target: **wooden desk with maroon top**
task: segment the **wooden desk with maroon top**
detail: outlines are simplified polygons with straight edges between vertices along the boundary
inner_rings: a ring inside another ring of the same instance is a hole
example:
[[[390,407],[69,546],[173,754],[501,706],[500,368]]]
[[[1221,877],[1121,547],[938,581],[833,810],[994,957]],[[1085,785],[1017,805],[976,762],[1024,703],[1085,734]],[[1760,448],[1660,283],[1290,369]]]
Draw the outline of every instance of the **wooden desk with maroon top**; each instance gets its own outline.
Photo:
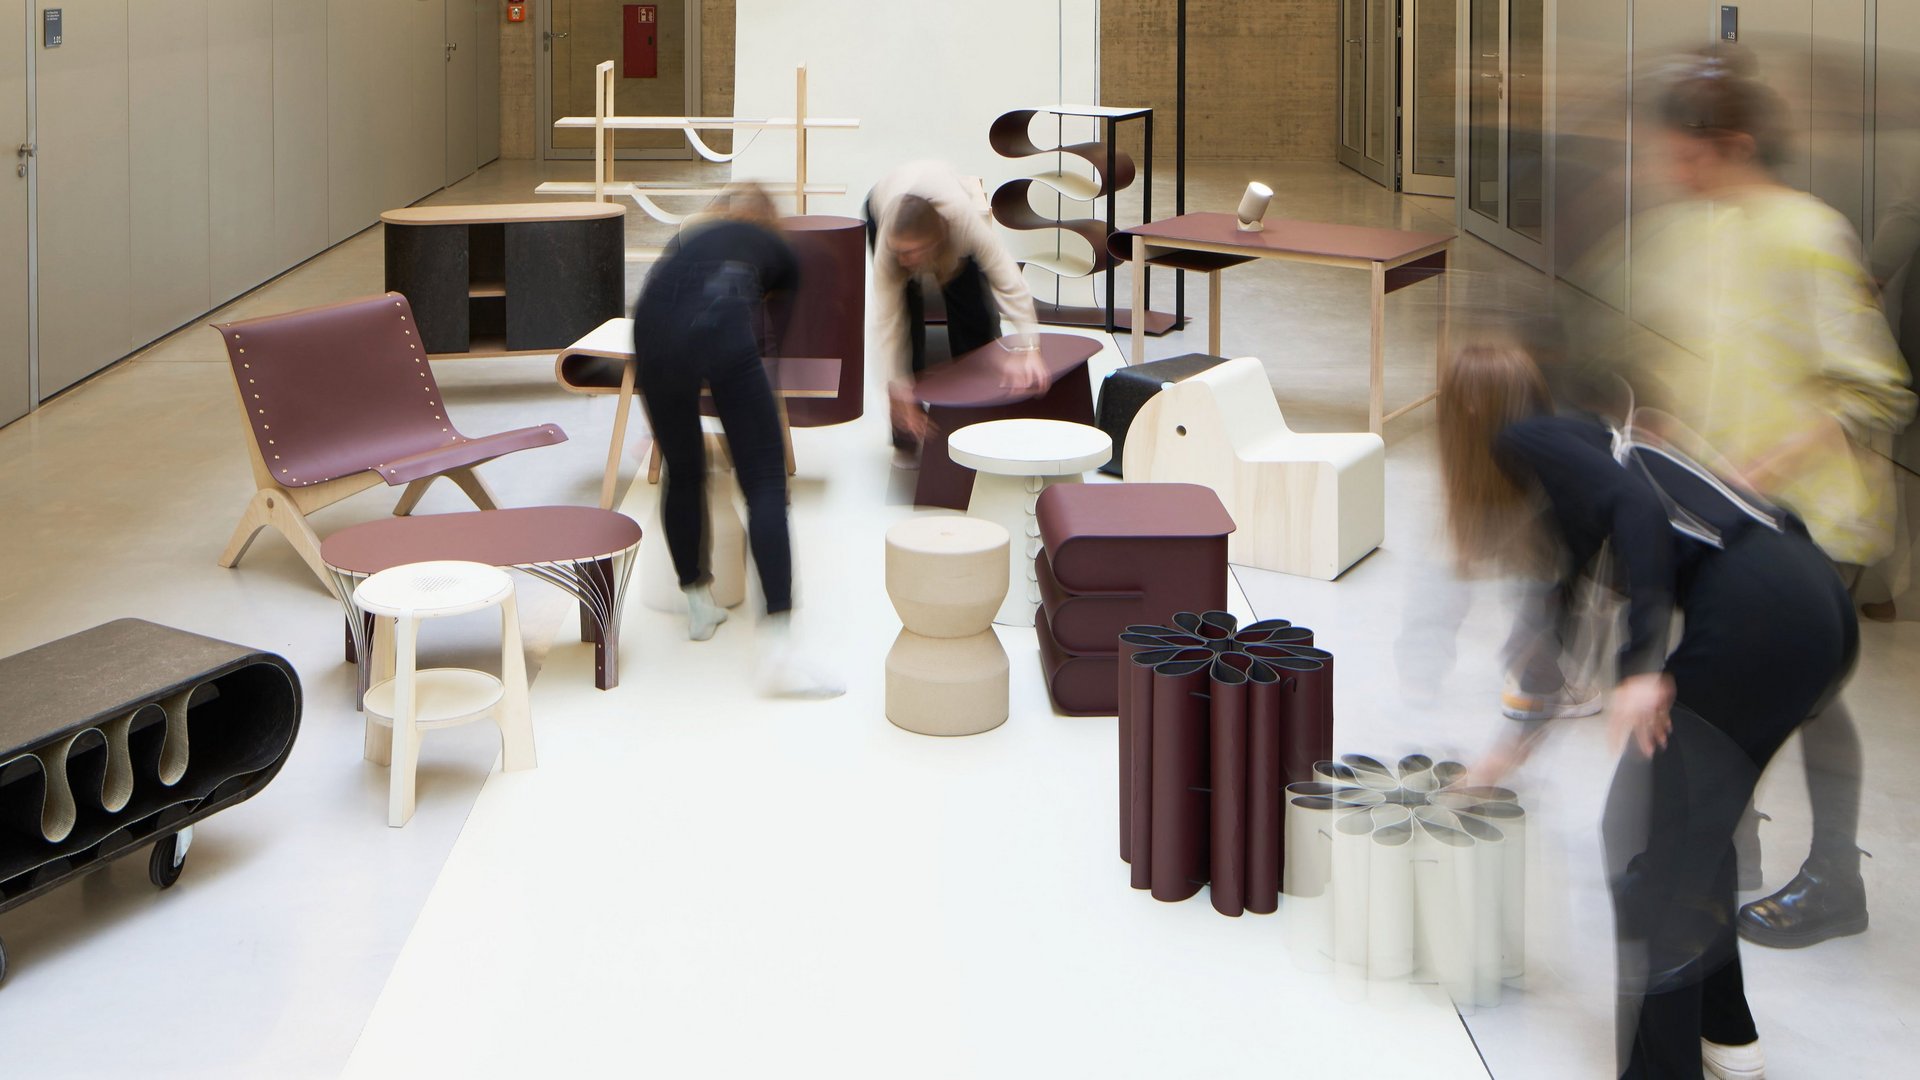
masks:
[[[1365,270],[1371,274],[1371,318],[1369,430],[1379,435],[1387,423],[1438,397],[1438,378],[1448,350],[1449,279],[1446,274],[1453,235],[1289,220],[1267,220],[1260,231],[1241,231],[1233,213],[1203,212],[1152,222],[1116,232],[1109,242],[1112,255],[1132,260],[1133,281],[1143,281],[1148,264],[1208,273],[1210,284],[1209,355],[1221,356],[1221,270],[1262,257]],[[1431,277],[1439,278],[1441,288],[1435,391],[1389,412],[1384,399],[1385,296]],[[1145,359],[1144,292],[1135,290],[1131,364]]]

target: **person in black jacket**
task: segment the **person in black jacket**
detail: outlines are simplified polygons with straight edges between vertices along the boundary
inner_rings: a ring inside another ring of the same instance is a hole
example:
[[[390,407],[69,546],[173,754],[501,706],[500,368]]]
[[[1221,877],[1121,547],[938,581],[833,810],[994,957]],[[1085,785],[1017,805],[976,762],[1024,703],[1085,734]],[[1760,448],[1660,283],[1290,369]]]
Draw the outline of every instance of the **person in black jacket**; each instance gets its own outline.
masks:
[[[794,291],[800,279],[799,261],[779,232],[772,203],[758,188],[729,192],[716,219],[689,226],[673,239],[645,282],[634,313],[638,384],[665,466],[662,518],[669,551],[689,607],[689,636],[698,642],[709,639],[727,614],[711,597],[706,528],[707,468],[700,404],[703,388],[711,394],[747,506],[749,544],[767,603],[761,679],[764,691],[787,696],[835,696],[845,687],[800,658],[791,640],[792,573],[784,444],[775,395],[762,358],[776,355],[780,328],[769,325],[768,296]]]
[[[1786,738],[1834,695],[1853,663],[1859,630],[1845,586],[1799,522],[1675,453],[1642,447],[1594,417],[1553,416],[1545,382],[1530,358],[1518,349],[1483,346],[1462,350],[1444,377],[1438,415],[1450,526],[1456,544],[1509,560],[1553,558],[1568,586],[1584,574],[1618,581],[1627,601],[1625,639],[1609,713],[1615,741],[1629,744],[1609,795],[1605,827],[1621,962],[1620,1064],[1622,1077],[1682,1077],[1763,1075],[1757,1031],[1745,998],[1734,927],[1736,868],[1733,833],[1762,770]],[[1487,779],[1518,762],[1533,732],[1517,730],[1479,771]],[[1686,617],[1678,641],[1669,639],[1676,610]]]

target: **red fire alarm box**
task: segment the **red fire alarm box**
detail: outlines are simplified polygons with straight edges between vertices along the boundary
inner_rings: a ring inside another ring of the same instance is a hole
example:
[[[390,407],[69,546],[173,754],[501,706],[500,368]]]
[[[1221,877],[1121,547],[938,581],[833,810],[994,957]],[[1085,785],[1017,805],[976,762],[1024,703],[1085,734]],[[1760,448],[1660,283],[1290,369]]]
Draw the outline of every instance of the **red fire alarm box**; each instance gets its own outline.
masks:
[[[523,23],[526,18],[526,3],[509,3],[507,7],[507,22],[512,23]]]
[[[623,72],[625,78],[655,78],[658,74],[657,49],[657,5],[626,4],[623,13]]]

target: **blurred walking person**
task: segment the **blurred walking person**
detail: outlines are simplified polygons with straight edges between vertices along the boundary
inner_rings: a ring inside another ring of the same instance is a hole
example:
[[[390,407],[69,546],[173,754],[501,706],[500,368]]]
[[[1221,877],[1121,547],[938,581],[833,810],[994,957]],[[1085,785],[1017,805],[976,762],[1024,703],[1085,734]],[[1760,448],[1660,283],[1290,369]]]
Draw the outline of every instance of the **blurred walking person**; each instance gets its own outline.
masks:
[[[675,237],[647,277],[634,314],[638,378],[651,428],[664,458],[662,517],[667,544],[689,611],[689,638],[707,641],[728,615],[711,597],[706,487],[708,472],[700,403],[703,389],[712,396],[747,509],[749,545],[765,598],[759,680],[762,692],[781,696],[830,697],[844,692],[843,684],[811,661],[791,637],[793,580],[784,443],[778,407],[762,357],[776,355],[780,328],[769,325],[768,297],[798,287],[799,261],[779,232],[777,212],[764,192],[749,185],[723,195],[716,217],[687,227]]]
[[[1685,343],[1707,359],[1706,382],[1687,418],[1751,489],[1797,514],[1851,589],[1892,550],[1898,508],[1887,449],[1915,411],[1908,370],[1893,339],[1853,228],[1837,210],[1780,182],[1773,170],[1786,159],[1785,107],[1777,95],[1748,72],[1742,53],[1717,51],[1688,59],[1659,100],[1665,155],[1672,179],[1704,215],[1704,235],[1683,229],[1678,237],[1702,263],[1662,291],[1675,319],[1698,312]],[[1867,929],[1867,907],[1857,842],[1862,754],[1859,732],[1844,706],[1837,702],[1802,730],[1802,747],[1814,827],[1811,850],[1799,873],[1780,890],[1741,909],[1739,931],[1754,943],[1796,948]]]

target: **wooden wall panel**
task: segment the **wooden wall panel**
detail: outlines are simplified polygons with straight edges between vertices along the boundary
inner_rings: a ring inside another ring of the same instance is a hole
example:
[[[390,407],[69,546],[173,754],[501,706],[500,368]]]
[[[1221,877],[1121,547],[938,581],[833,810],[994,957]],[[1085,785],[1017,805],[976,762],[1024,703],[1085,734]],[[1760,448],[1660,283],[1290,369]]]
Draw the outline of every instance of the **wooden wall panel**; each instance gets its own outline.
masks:
[[[0,425],[22,416],[31,406],[29,335],[30,331],[28,241],[30,226],[27,179],[16,176],[0,176]],[[28,141],[26,59],[28,54],[27,31],[29,4],[0,4],[0,147],[23,145]]]
[[[276,270],[284,270],[323,250],[329,242],[329,181],[328,0],[273,0],[273,174]]]
[[[494,0],[478,0],[475,6],[475,27],[474,40],[478,55],[477,117],[478,161],[483,166],[501,156],[502,55],[502,29],[505,25],[504,5]]]
[[[387,148],[378,133],[384,118],[398,108],[403,116],[411,116],[411,94],[381,94],[382,59],[377,48],[360,48],[360,37],[368,25],[384,26],[381,42],[408,42],[410,20],[380,19],[373,0],[331,0],[327,5],[326,79],[328,243],[339,243],[367,226],[380,212],[386,186]]]
[[[274,42],[274,0],[206,0],[209,246],[211,304],[216,306],[277,274],[275,229]]]
[[[38,141],[38,255],[41,394],[44,400],[131,351],[131,289],[129,147],[129,74],[127,0],[95,0],[85,5],[65,5],[65,43],[57,50],[40,49],[36,57]]]
[[[130,138],[132,321],[128,349],[139,347],[209,310],[209,135],[206,0],[172,0],[167,4],[131,3],[128,7]]]
[[[450,72],[457,66],[471,72],[473,56],[448,55],[446,45],[455,41],[468,50],[471,20],[467,34],[456,37],[460,11],[470,14],[473,0],[410,0],[407,6],[413,11],[412,32],[406,63],[412,107],[410,124],[401,147],[409,166],[403,184],[395,189],[384,209],[403,206],[464,176],[450,168],[449,127],[453,117],[449,99]],[[465,103],[465,123],[471,125],[473,103],[470,98]],[[473,138],[470,126],[464,135],[464,142],[471,147]]]

